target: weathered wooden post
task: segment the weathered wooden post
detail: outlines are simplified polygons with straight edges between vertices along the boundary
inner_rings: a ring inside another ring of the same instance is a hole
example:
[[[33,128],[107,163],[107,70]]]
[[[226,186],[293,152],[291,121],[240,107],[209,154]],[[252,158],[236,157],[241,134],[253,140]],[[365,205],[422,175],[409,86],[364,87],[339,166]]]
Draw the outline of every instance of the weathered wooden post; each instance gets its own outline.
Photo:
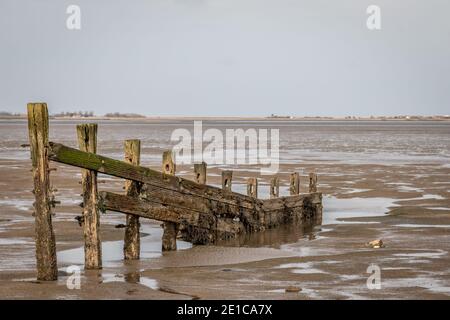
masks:
[[[198,164],[194,164],[195,182],[201,184],[206,184],[206,180],[207,174],[206,175],[207,169],[207,164],[204,162]]]
[[[315,173],[310,173],[309,176],[309,193],[316,193],[317,191],[317,174]]]
[[[48,157],[48,136],[49,126],[47,105],[44,103],[30,103],[27,105],[28,119],[28,124],[33,176],[35,201],[34,205],[35,213],[35,231],[36,255],[37,279],[45,281],[57,280],[58,273],[56,252],[55,237],[52,226],[50,191],[50,183]]]
[[[278,198],[279,196],[279,178],[276,176],[270,180],[270,198]]]
[[[258,183],[257,178],[250,177],[247,181],[247,195],[251,197],[256,198],[258,197]]]
[[[163,225],[162,249],[162,251],[169,251],[176,250],[177,246],[176,241],[179,228],[179,224],[172,222],[164,222]],[[176,166],[173,157],[172,151],[166,151],[163,153],[162,170],[163,173],[169,175],[175,175]]]
[[[224,170],[226,171],[222,171],[222,189],[226,191],[231,191],[232,189],[232,179],[233,171],[229,170]]]
[[[164,153],[163,151],[162,170],[162,171],[164,174],[171,175],[175,175],[176,170],[176,166],[173,158],[173,154],[172,151],[165,151]]]
[[[300,192],[300,179],[298,171],[293,173],[291,173],[290,178],[290,195],[298,195]]]
[[[316,173],[310,173],[309,176],[309,193],[313,194],[312,196],[312,200],[311,202],[315,209],[315,223],[320,225],[322,222],[323,209],[322,204],[322,196],[321,194],[317,192],[317,186],[318,178]]]
[[[84,235],[85,245],[84,249],[85,253],[85,269],[102,269],[102,255],[100,233],[100,219],[98,207],[97,171],[82,169],[82,189],[83,201]],[[77,131],[79,147],[81,151],[87,152],[95,154],[97,147],[97,124],[81,124],[77,126]]]
[[[134,260],[140,258],[140,225],[139,216],[133,215],[126,215],[126,225],[123,251],[125,260]],[[138,166],[140,163],[140,140],[126,140],[124,144],[125,154],[125,162],[127,162]],[[138,197],[140,187],[140,183],[130,180],[125,180],[125,191],[127,196]]]

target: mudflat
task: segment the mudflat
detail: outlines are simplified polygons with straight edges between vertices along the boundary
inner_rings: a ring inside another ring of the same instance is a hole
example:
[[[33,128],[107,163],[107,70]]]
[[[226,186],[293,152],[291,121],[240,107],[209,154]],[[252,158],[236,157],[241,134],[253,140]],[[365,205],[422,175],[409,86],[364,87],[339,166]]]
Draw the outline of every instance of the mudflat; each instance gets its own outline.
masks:
[[[53,218],[58,254],[59,280],[55,282],[35,282],[34,229],[32,184],[28,149],[19,146],[27,142],[26,121],[1,120],[0,125],[0,289],[0,298],[7,299],[320,299],[450,299],[450,293],[450,160],[450,124],[442,122],[391,123],[387,122],[356,123],[287,121],[273,124],[229,121],[207,121],[204,125],[221,129],[232,127],[277,127],[280,131],[280,194],[287,194],[290,172],[300,172],[301,192],[306,192],[308,172],[316,171],[319,177],[318,190],[324,194],[323,225],[313,227],[287,226],[212,246],[196,246],[180,241],[176,252],[161,253],[161,228],[159,222],[141,219],[142,252],[140,261],[122,261],[124,228],[116,228],[125,222],[124,215],[108,212],[101,216],[104,268],[98,271],[83,271],[83,233],[75,218],[80,212],[80,169],[52,163],[58,170],[51,174],[53,184],[58,190],[56,197],[61,203],[55,209]],[[123,140],[133,138],[142,139],[142,164],[159,170],[163,150],[171,148],[170,133],[176,128],[192,128],[192,121],[149,123],[130,121],[104,121],[99,123],[99,153],[123,160]],[[260,181],[260,197],[267,197],[270,176],[261,176],[258,165],[210,166],[207,183],[219,186],[221,169],[234,169],[233,190],[245,193],[245,178],[257,176]],[[75,121],[52,121],[50,139],[76,147]],[[123,193],[123,180],[99,175],[99,189]],[[76,265],[81,267],[81,289],[71,289],[66,286],[68,277],[67,266]],[[375,289],[367,285],[373,269],[379,267],[381,289]],[[179,165],[177,175],[193,179],[193,165]],[[368,242],[381,238],[385,246],[377,249],[367,246]]]

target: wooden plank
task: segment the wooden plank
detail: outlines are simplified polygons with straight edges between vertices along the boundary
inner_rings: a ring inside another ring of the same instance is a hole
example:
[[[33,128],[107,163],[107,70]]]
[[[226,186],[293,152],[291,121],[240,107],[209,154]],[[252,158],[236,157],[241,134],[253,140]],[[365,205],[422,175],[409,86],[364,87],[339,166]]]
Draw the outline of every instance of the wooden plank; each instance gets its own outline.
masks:
[[[215,215],[207,214],[177,207],[169,204],[162,204],[148,199],[138,198],[117,194],[110,192],[102,191],[100,194],[103,209],[118,212],[134,215],[144,218],[152,219],[160,221],[166,221],[186,226],[185,235],[185,240],[200,244],[214,243],[218,238],[234,236],[238,234],[235,230],[239,228],[238,223],[228,224],[223,224],[217,223],[217,218]],[[192,231],[195,227],[195,232]],[[232,221],[232,219],[226,219]]]
[[[50,149],[49,158],[54,161],[95,171],[121,178],[132,180],[170,191],[179,192],[192,195],[196,198],[203,198],[207,200],[214,200],[224,205],[250,207],[254,200],[252,198],[242,194],[231,192],[224,194],[221,189],[213,186],[199,184],[184,178],[164,174],[161,172],[144,167],[134,165],[118,160],[113,159],[99,155],[88,153],[56,143],[50,142]]]
[[[225,192],[221,189],[213,186],[199,184],[189,180],[169,175],[147,168],[133,165],[117,160],[93,154],[86,153],[57,143],[50,143],[50,159],[58,162],[89,169],[122,178],[143,182],[140,197],[157,201],[163,205],[170,203],[183,209],[187,209],[201,213],[209,212],[212,214],[221,215],[229,219],[233,219],[242,215],[242,219],[247,219],[246,227],[257,231],[261,230],[262,225],[272,225],[268,216],[266,221],[262,215],[258,216],[254,214],[259,207],[263,207],[266,215],[278,216],[277,212],[281,212],[288,206],[295,211],[302,210],[304,196],[298,195],[264,200],[233,192]],[[321,201],[321,194],[307,196],[310,201]]]
[[[182,235],[185,240],[202,244],[214,242],[219,239],[224,239],[244,233],[261,231],[267,228],[272,228],[287,223],[295,222],[314,221],[314,212],[313,195],[302,195],[263,201],[264,205],[260,206],[256,204],[252,211],[245,212],[245,210],[233,218],[228,217],[219,211],[214,213],[212,209],[206,212],[193,210],[187,206],[182,207],[174,205],[172,201],[158,202],[158,196],[153,195],[149,198],[139,198],[116,194],[109,192],[100,192],[102,207],[106,210],[115,211],[161,221],[166,221],[182,225]],[[249,216],[252,220],[251,226]]]
[[[45,281],[57,280],[58,275],[56,251],[55,237],[52,225],[52,218],[50,194],[50,184],[49,167],[47,155],[48,149],[48,112],[46,103],[30,103],[27,105],[28,117],[28,124],[32,166],[32,171],[34,186],[33,192],[35,197],[34,210],[35,208],[35,229],[36,257],[37,279]]]
[[[229,207],[238,210],[242,208],[254,209],[254,202],[262,204],[262,200],[253,198],[236,192],[229,192],[225,193],[219,188],[212,186],[199,184],[183,178],[164,174],[158,171],[144,167],[132,165],[128,163],[99,155],[88,153],[56,143],[50,142],[50,151],[49,158],[53,161],[96,171],[121,178],[132,180],[144,183],[143,188],[160,189],[161,194],[165,192],[170,197],[180,193],[184,196],[190,196],[192,205],[201,205],[204,203],[212,201],[217,206]]]
[[[136,260],[140,258],[140,225],[139,216],[133,215],[126,215],[126,225],[123,251],[125,260]],[[126,140],[124,144],[125,154],[125,161],[133,165],[140,165],[140,140]],[[125,189],[126,195],[133,197],[137,197],[139,196],[141,184],[132,180],[125,180]]]
[[[93,170],[82,169],[82,186],[83,208],[83,225],[85,245],[84,247],[85,259],[85,269],[102,269],[102,257],[100,233],[100,217],[98,207],[98,201],[97,172]],[[88,152],[94,154],[96,153],[97,145],[97,124],[79,124],[77,128],[78,143],[81,151]]]
[[[144,198],[164,204],[170,204],[179,208],[207,214],[214,216],[216,215],[232,219],[236,218],[240,216],[245,216],[249,227],[258,229],[260,224],[257,216],[255,212],[257,206],[260,206],[261,202],[257,199],[245,206],[233,205],[211,199],[200,197],[194,197],[190,194],[164,189],[145,184],[142,187],[140,198]],[[283,208],[281,204],[279,208]]]
[[[191,217],[193,213],[177,207],[169,206],[148,200],[149,199],[143,199],[132,197],[125,195],[121,195],[105,191],[101,191],[99,195],[101,202],[102,209],[129,214],[135,216],[162,221],[167,221],[179,223],[181,219]]]

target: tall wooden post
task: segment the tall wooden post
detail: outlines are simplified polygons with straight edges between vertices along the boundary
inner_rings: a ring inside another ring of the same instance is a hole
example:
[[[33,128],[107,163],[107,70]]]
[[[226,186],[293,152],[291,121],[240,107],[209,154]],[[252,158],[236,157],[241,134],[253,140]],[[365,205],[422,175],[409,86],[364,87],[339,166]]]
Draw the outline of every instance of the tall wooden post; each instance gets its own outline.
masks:
[[[258,197],[258,183],[257,178],[256,178],[250,177],[252,178],[248,178],[247,183],[247,195],[251,197],[256,198]]]
[[[198,164],[194,164],[194,170],[195,178],[195,182],[199,184],[206,184],[206,180],[207,174],[206,175],[207,169],[207,164],[204,162]]]
[[[27,105],[29,137],[31,154],[35,201],[34,205],[35,213],[35,231],[36,255],[37,279],[45,281],[57,280],[58,273],[56,252],[55,237],[52,226],[50,191],[50,183],[48,157],[48,138],[49,126],[47,105],[44,103],[30,103]]]
[[[300,179],[298,171],[293,173],[291,173],[290,178],[290,195],[298,195],[300,192]]]
[[[82,169],[82,182],[83,208],[84,225],[85,255],[85,269],[102,269],[102,255],[100,233],[100,219],[98,205],[97,171]],[[77,126],[77,131],[79,147],[81,151],[92,153],[96,154],[97,144],[97,124],[81,124]]]
[[[226,191],[231,191],[232,189],[232,179],[233,171],[229,170],[224,170],[226,171],[222,171],[222,189]]]
[[[317,191],[317,174],[315,173],[310,173],[309,176],[309,193],[316,193]]]
[[[278,198],[279,196],[279,178],[277,177],[273,177],[270,181],[270,198]]]
[[[169,251],[176,250],[177,246],[176,241],[179,227],[177,223],[171,222],[164,222],[163,225],[162,249],[162,251]],[[162,170],[163,173],[169,175],[175,175],[176,168],[172,152],[170,151],[166,151],[163,153]]]
[[[140,227],[139,216],[133,215],[126,215],[126,225],[123,251],[124,251],[124,260],[135,260],[140,258]],[[140,140],[126,140],[124,144],[125,152],[125,161],[134,165],[140,165]],[[128,196],[137,197],[139,194],[140,184],[131,180],[125,180],[125,191]]]

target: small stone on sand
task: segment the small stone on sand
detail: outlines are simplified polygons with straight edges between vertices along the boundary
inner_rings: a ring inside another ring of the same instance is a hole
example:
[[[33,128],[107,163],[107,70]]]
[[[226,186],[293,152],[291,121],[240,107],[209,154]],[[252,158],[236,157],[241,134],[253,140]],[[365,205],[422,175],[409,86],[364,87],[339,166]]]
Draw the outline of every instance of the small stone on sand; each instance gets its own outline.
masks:
[[[384,247],[383,241],[380,239],[376,239],[378,240],[374,240],[367,243],[367,246],[373,248],[377,249],[380,248]]]
[[[287,293],[297,293],[301,291],[302,289],[300,287],[290,286],[286,288],[285,291]]]

